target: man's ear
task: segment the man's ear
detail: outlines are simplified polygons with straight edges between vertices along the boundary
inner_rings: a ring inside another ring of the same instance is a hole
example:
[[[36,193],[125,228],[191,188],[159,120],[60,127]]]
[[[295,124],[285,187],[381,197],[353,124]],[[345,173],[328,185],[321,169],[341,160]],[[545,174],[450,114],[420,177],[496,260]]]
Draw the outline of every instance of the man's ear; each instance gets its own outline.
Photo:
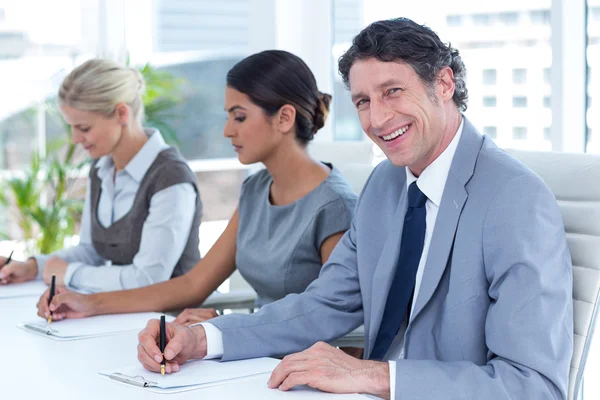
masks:
[[[115,114],[120,125],[127,125],[129,122],[130,114],[130,110],[128,106],[124,103],[120,103],[116,106],[115,110]]]
[[[437,80],[438,88],[438,93],[439,97],[442,101],[451,100],[454,94],[455,88],[455,84],[453,70],[449,67],[444,67],[438,74]]]
[[[288,132],[294,128],[296,116],[296,109],[292,105],[286,104],[281,107],[275,116],[276,120],[275,121],[280,132]]]

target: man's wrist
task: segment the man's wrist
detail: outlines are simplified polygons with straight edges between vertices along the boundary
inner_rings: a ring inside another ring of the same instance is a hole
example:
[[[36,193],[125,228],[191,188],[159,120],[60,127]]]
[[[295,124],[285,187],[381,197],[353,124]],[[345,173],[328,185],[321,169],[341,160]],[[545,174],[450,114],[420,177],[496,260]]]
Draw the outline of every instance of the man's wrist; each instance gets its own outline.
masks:
[[[192,358],[196,359],[200,359],[205,357],[207,353],[207,345],[205,329],[202,325],[195,325],[190,328],[194,337],[194,350]]]
[[[363,361],[367,365],[358,372],[361,373],[360,380],[362,388],[361,393],[373,395],[385,399],[390,399],[390,379],[389,362]]]

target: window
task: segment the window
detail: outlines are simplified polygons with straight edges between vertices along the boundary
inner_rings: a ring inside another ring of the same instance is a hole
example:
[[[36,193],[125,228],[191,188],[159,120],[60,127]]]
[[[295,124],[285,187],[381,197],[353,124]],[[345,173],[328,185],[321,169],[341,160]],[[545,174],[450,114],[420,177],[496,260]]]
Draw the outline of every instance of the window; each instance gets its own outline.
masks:
[[[483,77],[482,78],[483,83],[486,84],[491,85],[495,85],[497,80],[497,74],[496,69],[484,69],[482,72]]]
[[[513,132],[512,136],[514,140],[526,140],[527,138],[527,128],[525,127],[513,127]]]
[[[483,132],[486,136],[487,135],[493,139],[496,139],[497,135],[497,127],[493,126],[486,126],[483,128]]]
[[[517,25],[519,21],[519,13],[517,12],[506,12],[500,14],[500,21],[505,25],[510,26]]]
[[[551,97],[549,96],[544,96],[543,99],[543,107],[546,108],[551,108]]]
[[[527,107],[527,97],[521,96],[514,96],[512,100],[512,103],[513,107],[518,108],[523,108]]]
[[[550,84],[551,76],[551,68],[544,68],[543,71],[543,79],[544,83],[549,84]]]
[[[551,128],[549,127],[544,127],[543,136],[545,141],[551,141]]]
[[[462,25],[462,16],[458,15],[450,15],[446,17],[446,22],[449,27],[458,27]]]
[[[376,1],[358,0],[332,0],[334,21],[333,32],[338,32],[338,24],[348,25],[348,20],[360,20],[353,23],[353,35],[357,34],[362,27],[374,21],[397,16],[403,16],[430,27],[437,32],[442,40],[459,50],[467,70],[467,85],[469,92],[468,108],[464,114],[483,132],[486,126],[496,126],[496,140],[499,145],[531,149],[549,149],[548,144],[542,137],[543,128],[551,124],[551,114],[543,109],[541,97],[551,95],[550,78],[550,68],[552,64],[551,31],[551,0],[541,0],[533,4],[529,2],[520,5],[499,3],[493,10],[481,7],[482,2],[470,2],[459,7],[432,7],[432,2],[409,3],[405,0],[380,0]],[[334,101],[335,139],[364,137],[354,108],[343,91],[345,90],[334,69],[332,73],[335,78]],[[525,140],[513,141],[512,127],[525,123],[514,119],[514,114],[524,114],[528,117],[527,128],[529,132]],[[343,42],[337,39],[332,44],[335,61],[349,45],[351,37],[346,37]],[[512,97],[523,97],[518,100],[513,108]]]
[[[545,25],[550,24],[550,11],[548,10],[533,10],[529,12],[529,14],[530,20],[532,24],[537,25]]]
[[[513,83],[516,84],[525,84],[527,81],[527,70],[523,68],[516,68],[518,69],[513,69]]]
[[[166,60],[157,68],[163,71],[170,73],[184,82],[181,103],[171,112],[174,116],[169,122],[177,136],[181,153],[187,160],[195,160],[236,157],[229,139],[223,137],[223,131],[226,115],[223,109],[226,72],[236,63],[241,60],[248,50],[248,0],[231,0],[227,2],[214,2],[207,0],[200,0],[192,2],[184,0],[159,0],[145,4],[149,11],[153,13],[157,31],[152,44],[153,51],[149,58],[140,60],[139,52],[142,44],[132,41],[127,43],[128,50],[141,64],[156,59]],[[136,30],[135,15],[131,15],[132,24],[124,27],[128,30]]]
[[[333,100],[334,114],[336,118],[334,122],[334,140],[362,140],[364,136],[358,117],[357,111],[341,78],[337,71],[337,60],[350,45],[353,38],[363,27],[362,16],[362,0],[332,0],[333,16],[333,48],[334,70],[332,71],[334,79]]]
[[[486,107],[496,107],[497,103],[497,100],[495,96],[488,96],[483,98],[483,106]]]
[[[597,73],[600,69],[600,31],[599,27],[600,15],[600,0],[588,0],[587,41],[587,64],[586,75],[587,81],[586,85],[587,93],[587,108],[586,112],[587,140],[586,151],[591,153],[600,154],[600,140],[597,133],[600,128],[600,102],[597,97],[600,92],[600,82],[597,78]],[[592,131],[596,133],[596,137],[592,137]]]
[[[2,2],[0,10],[0,77],[11,77],[2,81],[2,95],[0,99],[0,169],[19,169],[29,165],[32,155],[46,151],[44,145],[53,145],[57,138],[64,139],[68,136],[56,111],[55,103],[51,101],[55,96],[62,78],[72,69],[75,63],[79,63],[93,55],[88,49],[95,47],[94,38],[85,38],[80,27],[85,20],[97,17],[97,10],[93,7],[82,7],[79,0],[59,0],[55,2],[36,2],[32,0]]]
[[[490,14],[476,14],[472,15],[473,24],[477,26],[486,26],[491,24],[492,18]]]

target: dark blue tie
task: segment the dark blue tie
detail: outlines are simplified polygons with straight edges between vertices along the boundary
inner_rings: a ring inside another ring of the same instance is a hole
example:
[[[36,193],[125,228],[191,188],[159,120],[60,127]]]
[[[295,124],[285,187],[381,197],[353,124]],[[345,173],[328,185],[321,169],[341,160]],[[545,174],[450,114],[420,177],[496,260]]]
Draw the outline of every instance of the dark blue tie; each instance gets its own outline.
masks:
[[[394,277],[389,292],[380,328],[370,358],[374,360],[382,360],[398,332],[403,319],[406,314],[410,315],[409,305],[411,301],[415,284],[416,274],[423,249],[426,227],[426,212],[425,205],[427,198],[420,190],[415,181],[408,188],[408,206],[405,216],[399,257]]]

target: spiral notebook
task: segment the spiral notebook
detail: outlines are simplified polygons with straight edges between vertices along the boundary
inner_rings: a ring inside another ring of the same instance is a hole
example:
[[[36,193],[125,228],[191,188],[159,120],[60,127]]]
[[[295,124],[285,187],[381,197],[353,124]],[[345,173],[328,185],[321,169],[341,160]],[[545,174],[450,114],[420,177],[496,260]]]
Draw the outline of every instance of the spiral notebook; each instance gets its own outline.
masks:
[[[61,341],[76,340],[116,334],[132,331],[140,331],[145,327],[150,319],[159,319],[161,314],[157,313],[133,313],[131,314],[121,314],[96,316],[80,319],[68,319],[60,321],[56,321],[49,324],[41,318],[36,321],[18,324],[18,327],[27,331],[38,334],[51,339]],[[174,317],[166,316],[167,321],[172,321]]]
[[[233,380],[243,379],[264,374],[270,374],[280,361],[272,358],[257,358],[245,360],[223,362],[208,360],[196,360],[183,364],[178,372],[164,375],[146,370],[140,365],[125,367],[99,372],[99,374],[121,383],[135,386],[150,391],[158,393],[175,393],[224,384]],[[265,384],[269,377],[265,375]]]

